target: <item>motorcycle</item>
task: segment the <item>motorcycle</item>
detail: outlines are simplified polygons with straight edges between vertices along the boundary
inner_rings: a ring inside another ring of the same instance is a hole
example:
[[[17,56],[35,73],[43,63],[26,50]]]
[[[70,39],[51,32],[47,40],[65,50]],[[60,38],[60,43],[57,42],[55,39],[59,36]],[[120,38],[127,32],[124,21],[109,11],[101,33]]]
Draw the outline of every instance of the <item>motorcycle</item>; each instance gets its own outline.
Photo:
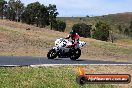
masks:
[[[72,60],[77,60],[81,55],[81,46],[82,48],[85,44],[86,46],[86,43],[82,41],[79,41],[78,46],[77,44],[76,48],[72,46],[72,42],[69,41],[69,40],[61,38],[57,39],[55,42],[55,46],[50,50],[49,51],[47,55],[48,59],[53,59],[57,57],[58,55],[58,58],[70,58]]]

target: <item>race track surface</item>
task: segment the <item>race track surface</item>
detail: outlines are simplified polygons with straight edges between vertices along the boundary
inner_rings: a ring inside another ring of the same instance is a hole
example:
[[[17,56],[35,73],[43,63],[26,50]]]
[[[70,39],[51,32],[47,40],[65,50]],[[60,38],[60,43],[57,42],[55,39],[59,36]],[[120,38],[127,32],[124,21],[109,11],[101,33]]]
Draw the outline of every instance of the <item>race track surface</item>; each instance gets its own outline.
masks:
[[[79,58],[78,60],[74,61],[72,61],[68,58],[59,58],[55,59],[51,60],[53,59],[48,59],[45,57],[37,57],[23,56],[0,56],[0,66],[13,65],[17,65],[21,66],[28,65],[35,65],[50,64],[56,64],[54,65],[59,64],[63,64],[61,65],[66,64],[71,64],[75,65],[74,64],[78,65],[82,65],[83,63],[83,65],[92,64],[132,64],[131,62],[120,62],[108,61],[94,60],[88,60],[84,59],[86,60]]]

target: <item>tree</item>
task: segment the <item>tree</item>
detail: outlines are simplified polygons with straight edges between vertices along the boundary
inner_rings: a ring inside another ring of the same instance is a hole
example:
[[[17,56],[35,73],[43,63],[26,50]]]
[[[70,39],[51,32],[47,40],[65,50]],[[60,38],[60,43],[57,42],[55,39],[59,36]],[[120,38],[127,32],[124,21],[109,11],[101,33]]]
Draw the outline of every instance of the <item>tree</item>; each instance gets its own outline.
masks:
[[[64,32],[66,27],[66,23],[62,21],[58,20],[57,21],[53,23],[53,28],[58,31],[63,32]]]
[[[6,18],[13,21],[15,20],[15,17],[16,13],[15,15],[14,5],[15,1],[13,0],[9,0],[7,8],[7,11]]]
[[[41,4],[40,14],[38,15],[38,19],[40,22],[41,27],[46,27],[44,26],[49,25],[49,14],[46,6],[42,5]]]
[[[125,35],[129,35],[129,29],[127,28],[125,28],[124,33]]]
[[[107,26],[107,24],[102,22],[97,22],[99,23],[96,23],[95,27],[96,27],[94,31],[93,32],[93,38],[104,41],[107,41],[109,37],[109,32],[110,28],[108,24]]]
[[[44,27],[48,25],[49,25],[49,13],[47,9],[47,7],[42,4],[42,5],[38,2],[33,2],[35,3],[28,4],[24,11],[22,15],[22,22],[24,22],[28,24],[36,24],[37,26]]]
[[[35,20],[38,20],[40,18],[40,14],[41,4],[38,2],[33,2],[35,3],[28,4],[26,8],[25,9],[25,10],[22,15],[22,22],[24,22],[28,24],[36,24],[37,21]]]
[[[90,31],[92,30],[92,26],[90,25],[88,25],[84,23],[77,23],[79,24],[74,24],[72,28],[72,30],[74,30],[82,37],[91,37],[91,35]]]
[[[17,22],[21,21],[25,23],[34,25],[34,24],[40,27],[44,27],[50,25],[52,30],[53,24],[55,24],[57,22],[57,30],[62,31],[64,31],[65,27],[65,24],[63,22],[59,21],[56,21],[56,18],[58,14],[56,7],[56,5],[51,5],[50,3],[48,7],[43,5],[44,4],[41,4],[38,2],[31,3],[26,6],[28,7],[24,7],[24,4],[19,0],[9,0],[8,5],[4,5],[7,3],[3,0],[0,0],[0,15],[2,19],[3,17],[3,13],[4,15],[7,19],[8,19],[12,21],[17,21]],[[8,8],[4,9],[4,7],[5,6]],[[5,12],[7,14],[4,14],[4,10]],[[62,26],[60,25],[61,23],[62,25]]]
[[[132,36],[132,22],[131,20],[129,28],[131,38]]]
[[[19,0],[14,1],[16,0],[9,0],[7,8],[7,13],[6,18],[10,20],[19,22],[21,20],[21,16],[24,10],[24,4]]]
[[[56,18],[59,13],[57,12],[56,5],[53,5],[49,4],[48,9],[47,7],[49,14],[49,22],[51,27],[51,31],[53,27],[53,23],[56,22]]]
[[[0,16],[2,20],[5,14],[5,10],[7,2],[4,0],[0,0]]]
[[[119,32],[122,33],[123,30],[120,24],[118,27]]]
[[[21,20],[21,16],[24,10],[24,4],[19,0],[18,0],[14,3],[15,5],[15,9],[14,7],[16,15],[16,20],[17,22]]]

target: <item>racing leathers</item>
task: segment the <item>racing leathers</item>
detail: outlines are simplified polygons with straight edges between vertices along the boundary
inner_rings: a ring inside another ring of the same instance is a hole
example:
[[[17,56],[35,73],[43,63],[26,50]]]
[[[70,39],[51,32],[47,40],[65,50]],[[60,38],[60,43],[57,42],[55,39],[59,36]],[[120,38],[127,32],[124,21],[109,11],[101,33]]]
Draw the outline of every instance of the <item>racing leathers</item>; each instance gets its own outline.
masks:
[[[67,39],[72,42],[72,46],[71,44],[72,47],[77,48],[78,48],[79,44],[79,36],[76,32],[75,34],[70,34],[64,39]],[[70,47],[70,46],[66,46],[69,47]]]

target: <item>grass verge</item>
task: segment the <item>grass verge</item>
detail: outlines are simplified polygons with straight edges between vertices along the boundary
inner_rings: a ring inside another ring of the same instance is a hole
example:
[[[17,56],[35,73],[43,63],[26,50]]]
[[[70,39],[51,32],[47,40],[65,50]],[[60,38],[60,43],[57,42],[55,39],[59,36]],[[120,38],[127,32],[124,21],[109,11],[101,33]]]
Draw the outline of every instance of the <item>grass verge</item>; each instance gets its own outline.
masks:
[[[0,86],[3,88],[114,88],[114,86],[112,85],[106,84],[108,85],[102,84],[87,84],[83,86],[80,86],[80,85],[76,83],[76,77],[78,74],[77,70],[76,72],[76,67],[72,66],[62,66],[60,67],[44,67],[38,68],[24,67],[8,68],[0,68]]]

